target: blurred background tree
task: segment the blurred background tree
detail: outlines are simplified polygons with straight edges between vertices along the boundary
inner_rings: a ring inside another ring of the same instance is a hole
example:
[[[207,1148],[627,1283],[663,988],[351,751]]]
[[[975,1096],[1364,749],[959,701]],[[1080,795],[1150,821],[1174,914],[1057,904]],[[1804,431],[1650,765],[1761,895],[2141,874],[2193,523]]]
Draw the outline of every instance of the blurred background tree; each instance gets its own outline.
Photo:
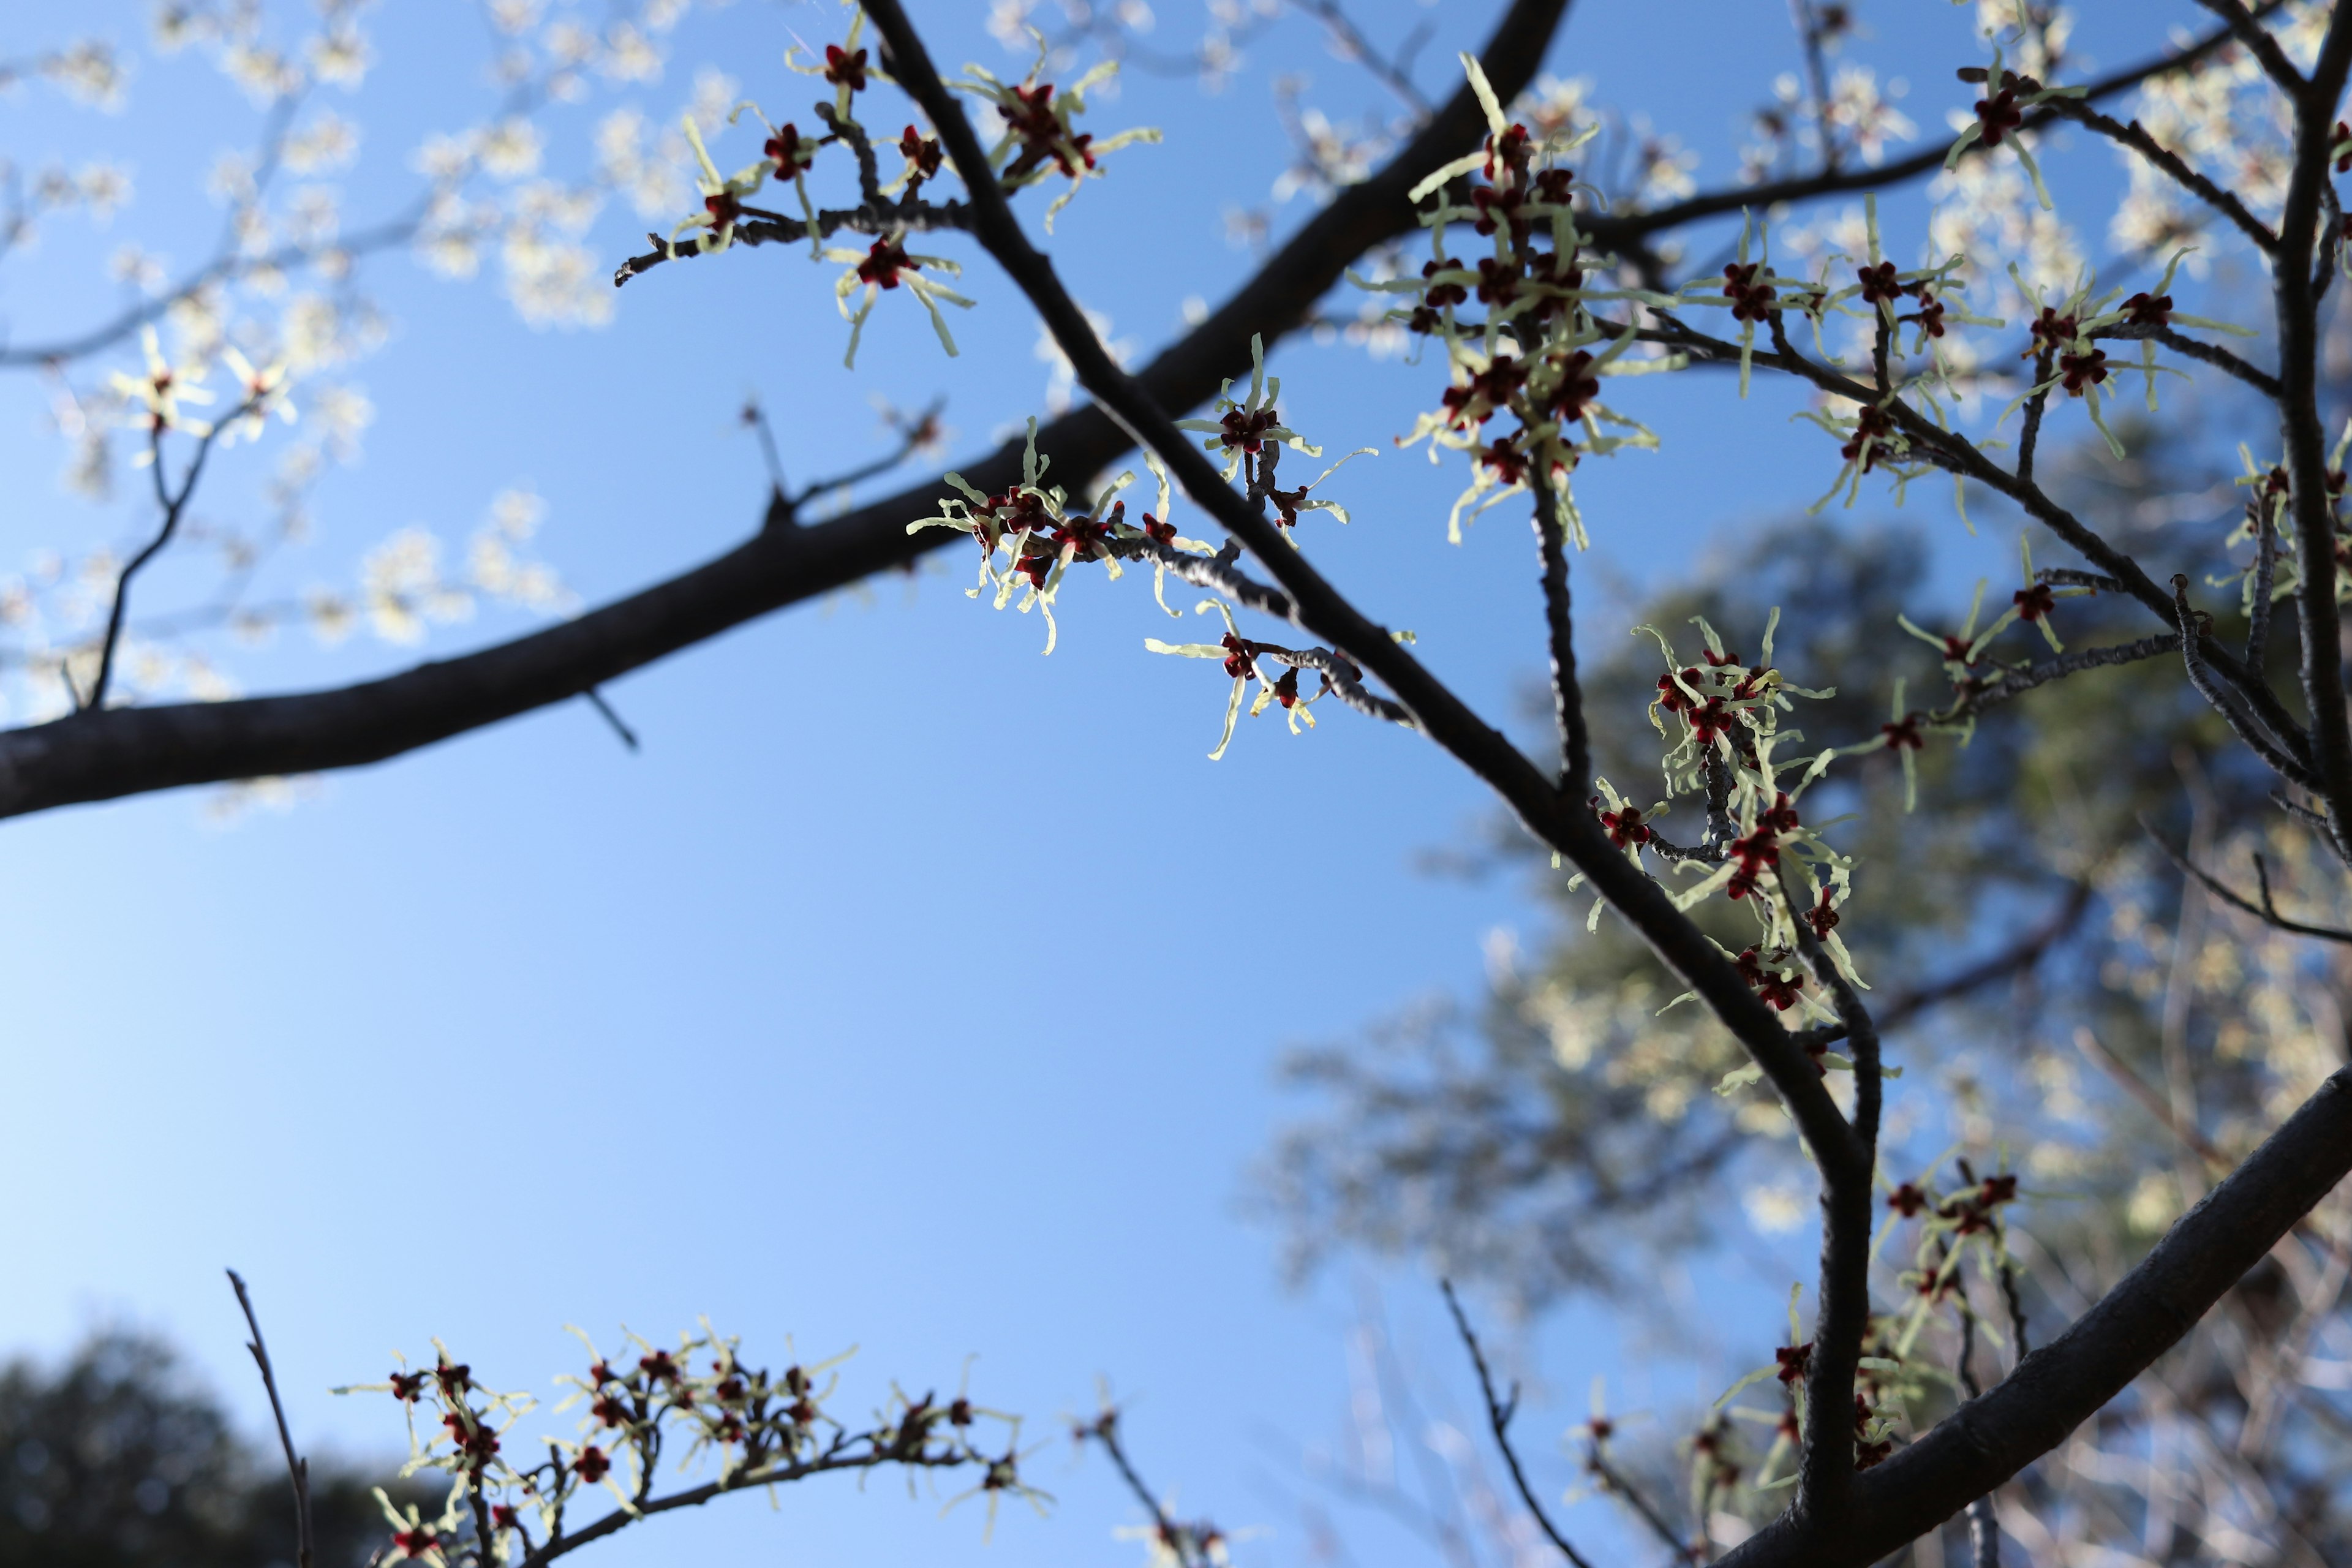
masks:
[[[50,1367],[19,1357],[0,1367],[0,1563],[12,1568],[291,1568],[296,1536],[293,1500],[282,1458],[274,1447],[251,1443],[233,1427],[217,1399],[187,1372],[175,1350],[154,1335],[126,1330],[93,1331],[63,1363]],[[397,1500],[425,1500],[436,1489],[396,1478],[396,1468],[312,1459],[310,1487],[319,1568],[356,1568],[379,1553],[385,1533],[373,1488],[383,1486]]]

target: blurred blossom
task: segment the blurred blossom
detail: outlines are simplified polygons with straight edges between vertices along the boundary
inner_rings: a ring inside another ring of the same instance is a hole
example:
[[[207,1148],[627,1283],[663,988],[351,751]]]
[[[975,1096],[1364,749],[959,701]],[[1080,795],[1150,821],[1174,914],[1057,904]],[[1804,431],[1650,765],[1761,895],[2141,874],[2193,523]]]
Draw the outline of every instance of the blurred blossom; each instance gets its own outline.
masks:
[[[1076,370],[1050,331],[1041,327],[1034,352],[1036,358],[1051,367],[1045,400],[1046,409],[1056,416],[1071,407],[1076,388]],[[1138,347],[1133,339],[1115,339],[1112,335],[1112,321],[1107,314],[1087,308],[1082,313],[1115,363],[1123,368],[1129,364]]]
[[[1699,163],[1696,153],[1683,149],[1675,136],[1644,136],[1637,153],[1636,201],[1643,206],[1654,206],[1685,199],[1696,193],[1696,186],[1690,174]]]
[[[75,190],[94,220],[103,224],[131,199],[132,181],[128,171],[114,163],[97,162],[84,165],[75,176]]]
[[[542,36],[541,45],[549,58],[560,67],[577,68],[592,60],[597,52],[597,45],[593,35],[574,22],[560,21],[549,26]]]
[[[84,40],[46,58],[39,67],[42,75],[74,100],[113,113],[123,106],[126,76],[121,61],[110,46],[96,40]]]
[[[467,139],[437,133],[427,138],[412,157],[412,166],[428,178],[439,183],[446,183],[462,177],[472,165],[473,152]]]
[[[255,195],[254,172],[249,160],[241,154],[225,151],[215,157],[207,174],[205,187],[208,195],[216,201],[232,205],[251,201]]]
[[[359,143],[358,127],[352,121],[329,110],[320,110],[287,139],[281,152],[282,161],[290,171],[303,175],[345,167],[356,155]]]
[[[536,125],[520,118],[507,118],[477,136],[474,146],[483,167],[495,177],[510,181],[536,173],[542,156],[543,139]]]
[[[224,51],[220,58],[221,68],[257,107],[266,107],[299,89],[303,83],[300,70],[278,51],[238,42]]]
[[[1590,77],[1562,78],[1548,74],[1538,77],[1534,86],[1520,97],[1512,107],[1512,118],[1523,123],[1538,137],[1547,141],[1569,138],[1593,121],[1591,101],[1594,83]]]
[[[647,218],[667,216],[686,205],[688,188],[680,171],[688,151],[683,136],[667,130],[653,153],[645,147],[647,127],[644,115],[635,109],[620,109],[610,114],[598,125],[595,139],[598,177],[625,195],[638,216]]]
[[[309,426],[323,434],[338,460],[348,461],[357,454],[361,437],[374,418],[373,405],[362,392],[345,384],[329,383],[312,384],[308,395]]]
[[[607,79],[620,82],[651,82],[659,79],[663,67],[662,57],[646,33],[628,22],[614,23],[605,35],[604,55],[599,67]]]
[[[368,552],[361,566],[361,600],[372,629],[383,640],[402,645],[421,642],[429,622],[446,622],[469,617],[474,605],[470,595],[442,579],[439,567],[441,546],[437,538],[419,527],[400,529]]]
[[[373,53],[364,37],[354,28],[345,27],[313,37],[305,50],[312,74],[317,79],[352,92],[361,87],[373,62]]]
[[[740,85],[735,79],[713,68],[706,67],[697,71],[687,111],[706,134],[715,132],[740,98]]]
[[[296,191],[289,199],[284,219],[286,230],[294,242],[309,249],[323,246],[333,240],[341,224],[337,194],[331,186],[309,185]]]
[[[1874,166],[1883,162],[1889,143],[1906,141],[1916,134],[1916,126],[1892,105],[1892,100],[1902,96],[1906,86],[1898,79],[1889,82],[1883,92],[1869,67],[1849,62],[1839,66],[1825,110],[1831,132],[1838,142],[1856,150],[1866,164]]]

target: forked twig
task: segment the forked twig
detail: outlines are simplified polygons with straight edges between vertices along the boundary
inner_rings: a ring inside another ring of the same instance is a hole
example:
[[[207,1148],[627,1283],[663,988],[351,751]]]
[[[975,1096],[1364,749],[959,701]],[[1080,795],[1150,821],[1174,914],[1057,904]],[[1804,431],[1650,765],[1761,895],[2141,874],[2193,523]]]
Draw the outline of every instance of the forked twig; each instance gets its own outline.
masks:
[[[1577,1568],[1592,1568],[1589,1562],[1559,1531],[1533,1491],[1507,1433],[1517,1405],[1517,1391],[1515,1386],[1507,1401],[1499,1397],[1481,1346],[1449,1280],[1440,1279],[1440,1287],[1460,1337],[1472,1358],[1493,1434],[1521,1500],[1549,1540]]]
[[[291,1479],[295,1503],[298,1542],[297,1568],[314,1568],[315,1550],[307,1459],[297,1454],[271,1363],[246,1282],[234,1268],[226,1270],[253,1336],[247,1347],[257,1367],[271,1405]]]

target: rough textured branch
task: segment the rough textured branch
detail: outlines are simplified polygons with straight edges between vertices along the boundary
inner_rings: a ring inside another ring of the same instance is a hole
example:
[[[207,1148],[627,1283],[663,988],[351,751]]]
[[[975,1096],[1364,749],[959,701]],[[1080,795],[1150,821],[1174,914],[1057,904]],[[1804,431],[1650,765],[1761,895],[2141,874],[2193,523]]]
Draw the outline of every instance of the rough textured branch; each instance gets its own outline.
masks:
[[[907,534],[906,522],[934,509],[944,482],[933,477],[826,524],[770,531],[668,580],[545,630],[451,660],[429,662],[381,680],[295,695],[92,712],[0,734],[0,817],[197,784],[372,763],[551,704],[760,616],[916,560],[959,539],[948,530]],[[1406,194],[1423,176],[1477,142],[1484,121],[1466,89],[1372,178],[1343,190],[1212,315],[1139,373],[1153,399],[1165,406],[1191,406],[1213,395],[1223,379],[1246,371],[1253,332],[1270,343],[1302,323],[1357,256],[1415,225]],[[1515,0],[1488,39],[1483,59],[1498,90],[1514,95],[1532,79],[1567,0]],[[1099,408],[1087,406],[1041,426],[1038,444],[1065,473],[1098,471],[1129,447],[1129,437]],[[1021,448],[1011,443],[962,470],[974,484],[992,492],[1019,481]]]

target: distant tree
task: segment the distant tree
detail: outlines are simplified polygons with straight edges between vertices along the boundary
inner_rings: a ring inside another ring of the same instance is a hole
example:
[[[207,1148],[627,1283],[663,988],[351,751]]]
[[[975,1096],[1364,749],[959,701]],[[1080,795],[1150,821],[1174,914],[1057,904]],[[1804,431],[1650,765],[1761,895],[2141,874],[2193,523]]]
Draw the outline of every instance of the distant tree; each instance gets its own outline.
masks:
[[[235,1429],[215,1395],[190,1377],[172,1346],[151,1335],[111,1330],[95,1334],[54,1367],[20,1358],[0,1368],[0,1563],[17,1568],[292,1568],[297,1537],[293,1495],[276,1449],[257,1447]],[[373,1471],[347,1464],[313,1468],[309,1483],[319,1568],[357,1568],[379,1552],[385,1534],[373,1487],[389,1486],[396,1495],[422,1496],[419,1487],[395,1479],[396,1463]]]

